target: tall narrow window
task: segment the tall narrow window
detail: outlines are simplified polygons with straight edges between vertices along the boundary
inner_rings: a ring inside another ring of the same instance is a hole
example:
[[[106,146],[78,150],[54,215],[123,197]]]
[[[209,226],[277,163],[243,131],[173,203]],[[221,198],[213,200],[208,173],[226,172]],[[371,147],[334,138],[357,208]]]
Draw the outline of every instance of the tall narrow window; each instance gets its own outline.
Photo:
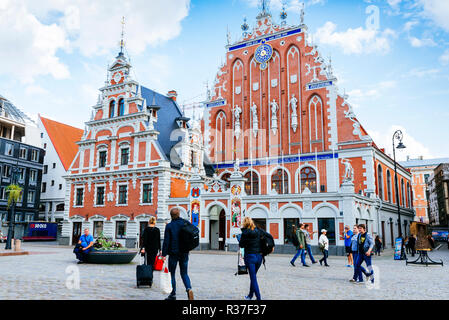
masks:
[[[316,172],[313,168],[309,167],[306,167],[302,169],[300,173],[301,185],[300,192],[302,193],[307,187],[311,192],[316,193],[317,191],[317,177]]]
[[[107,152],[105,151],[100,151],[99,154],[99,166],[100,168],[104,168],[106,166]]]
[[[278,169],[272,176],[272,189],[275,189],[278,194],[283,194],[288,193],[288,186],[289,182],[288,180],[288,176],[285,170],[281,169]]]
[[[125,113],[125,105],[124,100],[123,98],[119,100],[119,116],[123,116]]]
[[[401,196],[402,204],[401,202],[402,207],[403,207],[407,206],[405,204],[405,186],[404,181],[405,180],[401,179]]]
[[[126,221],[117,221],[116,224],[116,238],[119,239],[124,239],[126,236]]]
[[[77,188],[76,191],[76,200],[75,205],[78,206],[82,206],[83,204],[83,195],[84,189],[82,188]]]
[[[389,170],[387,170],[387,194],[388,196],[387,201],[392,202],[391,185],[391,175]]]
[[[246,178],[245,187],[245,191],[247,195],[258,195],[259,193],[259,178],[256,172],[250,171],[244,176]]]
[[[220,112],[217,117],[216,120],[216,145],[215,156],[217,161],[224,161],[225,159],[226,137],[226,116],[224,112]]]
[[[115,116],[115,107],[116,103],[114,100],[110,102],[109,111],[109,117],[111,118]]]
[[[129,148],[122,148],[121,151],[121,165],[128,165],[129,159]]]
[[[97,188],[97,194],[96,201],[96,205],[104,205],[104,204],[105,186],[100,186],[98,187]]]
[[[378,173],[377,171],[378,177],[378,190],[379,196],[381,200],[384,200],[383,183],[383,173],[381,165],[379,163],[378,168]]]
[[[119,186],[119,195],[118,204],[127,204],[127,186],[125,185],[121,185],[123,186]]]
[[[407,207],[410,208],[412,207],[412,202],[411,193],[410,184],[411,183],[407,182]]]
[[[147,203],[152,203],[152,184],[150,183],[146,183],[148,184],[143,184],[142,197],[142,203],[149,204]]]
[[[103,228],[104,224],[103,221],[95,221],[94,224],[94,230],[93,237],[96,238],[100,236],[103,232]]]
[[[28,191],[27,203],[29,204],[33,204],[35,200],[35,191],[33,190],[29,190],[31,191]]]

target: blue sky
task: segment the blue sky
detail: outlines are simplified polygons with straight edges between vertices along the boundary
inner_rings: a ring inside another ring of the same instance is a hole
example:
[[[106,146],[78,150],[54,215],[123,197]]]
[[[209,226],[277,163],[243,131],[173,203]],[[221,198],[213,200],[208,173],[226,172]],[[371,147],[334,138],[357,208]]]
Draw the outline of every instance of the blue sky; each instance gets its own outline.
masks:
[[[31,0],[0,0],[0,40],[2,44],[0,76],[0,93],[27,113],[38,114],[82,128],[84,121],[88,121],[100,87],[104,84],[107,64],[112,62],[118,51],[122,15],[126,17],[126,33],[127,49],[134,67],[134,77],[144,85],[165,94],[170,88],[178,91],[180,103],[190,104],[204,100],[206,80],[212,84],[218,68],[225,56],[226,35],[228,28],[234,42],[241,36],[240,26],[245,15],[250,25],[254,23],[259,10],[256,0],[121,0],[98,0],[94,2],[86,0],[43,0],[38,2]],[[404,144],[408,147],[400,156],[448,157],[449,153],[448,103],[449,99],[449,0],[347,0],[306,0],[305,22],[309,30],[309,35],[325,59],[331,58],[341,93],[346,92],[362,125],[366,128],[379,146],[391,149],[391,138],[395,129],[401,129],[405,132]],[[300,0],[285,0],[289,24],[299,24]],[[271,0],[271,11],[274,19],[278,20],[282,0]]]

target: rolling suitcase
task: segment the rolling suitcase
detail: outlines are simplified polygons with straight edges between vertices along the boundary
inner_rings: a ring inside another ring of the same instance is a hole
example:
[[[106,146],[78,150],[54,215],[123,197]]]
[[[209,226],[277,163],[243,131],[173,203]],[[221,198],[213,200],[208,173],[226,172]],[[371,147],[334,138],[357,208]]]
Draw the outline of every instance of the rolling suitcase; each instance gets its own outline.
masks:
[[[137,288],[141,287],[142,286],[147,286],[151,287],[152,286],[153,278],[152,266],[146,264],[147,258],[146,260],[146,255],[145,253],[144,259],[144,263],[140,265],[137,266],[136,270]]]
[[[238,256],[238,268],[236,273],[234,274],[237,275],[241,275],[248,274],[248,271],[243,258],[244,254],[244,250],[242,247],[239,251]]]

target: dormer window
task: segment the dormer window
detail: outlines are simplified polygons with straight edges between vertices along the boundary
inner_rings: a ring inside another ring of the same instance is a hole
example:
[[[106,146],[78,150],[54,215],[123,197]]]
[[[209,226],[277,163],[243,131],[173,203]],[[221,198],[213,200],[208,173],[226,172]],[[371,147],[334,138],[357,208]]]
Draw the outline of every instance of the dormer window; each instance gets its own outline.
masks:
[[[176,118],[176,123],[178,124],[179,128],[182,128],[187,129],[187,122],[191,119],[184,117],[180,117]]]
[[[115,116],[115,107],[116,103],[114,100],[110,102],[109,111],[109,117],[111,118]]]
[[[119,114],[117,115],[122,116],[125,114],[125,105],[124,100],[123,98],[119,100]]]

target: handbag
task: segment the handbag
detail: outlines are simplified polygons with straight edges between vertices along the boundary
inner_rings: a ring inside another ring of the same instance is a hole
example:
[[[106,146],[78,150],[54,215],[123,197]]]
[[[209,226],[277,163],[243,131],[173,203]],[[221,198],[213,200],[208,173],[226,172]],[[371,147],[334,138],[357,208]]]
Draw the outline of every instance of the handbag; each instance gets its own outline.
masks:
[[[166,260],[163,264],[163,271],[158,273],[158,274],[153,280],[153,287],[154,287],[161,292],[165,294],[170,294],[172,291],[171,277],[167,267],[167,262]]]
[[[155,260],[153,270],[156,271],[161,271],[163,270],[164,262],[162,255],[157,255]]]

